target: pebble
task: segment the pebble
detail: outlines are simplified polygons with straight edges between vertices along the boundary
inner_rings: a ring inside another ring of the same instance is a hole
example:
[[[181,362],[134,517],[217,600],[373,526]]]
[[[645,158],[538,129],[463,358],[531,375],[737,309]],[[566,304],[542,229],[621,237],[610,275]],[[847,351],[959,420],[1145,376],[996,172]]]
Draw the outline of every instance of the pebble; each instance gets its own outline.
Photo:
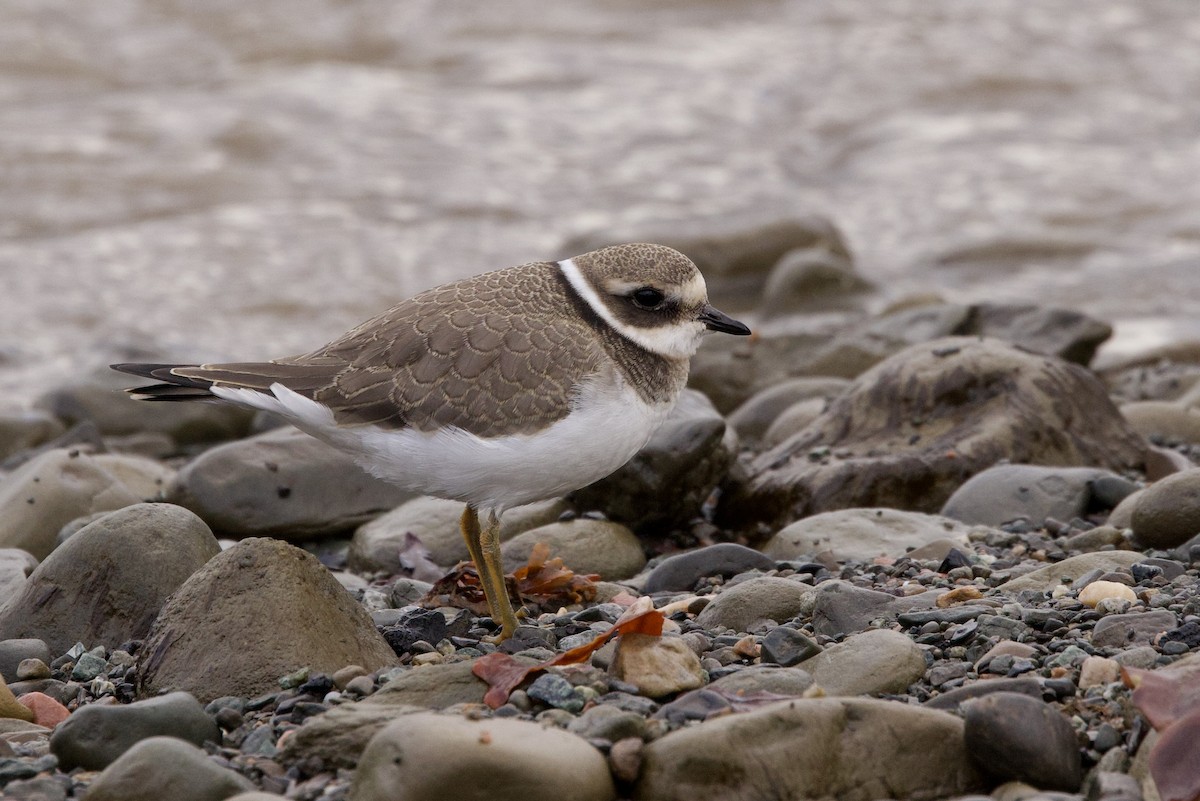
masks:
[[[666,637],[662,638],[638,634],[631,634],[621,637],[612,669],[617,678],[637,688],[638,693],[651,698],[658,698],[702,686],[705,679],[699,659],[693,651],[679,638]]]
[[[451,787],[459,797],[485,797],[492,801],[548,801],[569,798],[579,801],[616,801],[616,793],[605,756],[578,736],[552,727],[548,728],[532,722],[509,719],[469,720],[456,716],[417,712],[389,724],[372,737],[359,760],[350,797],[351,801],[387,801],[401,797],[409,801],[442,801]]]
[[[767,632],[761,643],[761,657],[764,662],[775,664],[785,667],[791,667],[813,656],[821,650],[819,645],[805,634],[795,629],[779,625]]]
[[[1102,686],[1120,680],[1120,663],[1112,659],[1098,656],[1089,656],[1081,663],[1078,683],[1079,689],[1086,689],[1097,686]]]
[[[1079,593],[1078,597],[1080,602],[1087,606],[1095,608],[1103,601],[1113,599],[1125,600],[1131,602],[1137,601],[1137,597],[1131,588],[1121,583],[1110,581],[1093,581],[1085,586]]]

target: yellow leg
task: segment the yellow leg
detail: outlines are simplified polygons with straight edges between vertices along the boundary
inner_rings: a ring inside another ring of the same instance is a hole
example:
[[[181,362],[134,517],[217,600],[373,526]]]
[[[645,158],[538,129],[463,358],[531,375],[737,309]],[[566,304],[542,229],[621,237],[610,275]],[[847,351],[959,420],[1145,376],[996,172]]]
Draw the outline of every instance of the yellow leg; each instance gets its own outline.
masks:
[[[461,530],[478,573],[493,619],[501,624],[501,631],[497,641],[512,637],[517,627],[517,620],[509,598],[505,582],[502,559],[500,553],[499,520],[494,512],[490,513],[486,526],[481,530],[476,509],[468,504],[461,518]]]

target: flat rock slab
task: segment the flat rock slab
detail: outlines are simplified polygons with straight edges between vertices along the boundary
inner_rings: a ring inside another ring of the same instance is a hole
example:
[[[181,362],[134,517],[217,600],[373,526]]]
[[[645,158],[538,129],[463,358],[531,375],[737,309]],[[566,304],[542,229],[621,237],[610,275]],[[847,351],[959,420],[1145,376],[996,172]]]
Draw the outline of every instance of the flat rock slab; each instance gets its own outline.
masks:
[[[976,474],[953,493],[941,510],[942,515],[971,524],[995,526],[1023,517],[1037,525],[1049,517],[1064,521],[1086,515],[1096,500],[1092,488],[1095,482],[1104,478],[1120,478],[1111,472],[1089,468],[1070,468],[1033,465],[1000,465]]]
[[[221,550],[216,540],[202,520],[186,509],[168,504],[136,504],[108,514],[79,530],[35,569],[20,592],[0,609],[0,638],[39,638],[57,655],[78,642],[115,648],[126,641],[145,638],[168,597]]]
[[[279,677],[306,666],[316,672],[331,674],[350,664],[371,671],[396,664],[396,656],[378,631],[367,613],[312,555],[278,540],[251,537],[221,553],[188,579],[162,610],[144,646],[138,676],[139,691],[146,696],[169,690],[187,690],[203,702],[225,695],[252,697],[277,688]]]
[[[966,479],[1004,459],[1019,463],[1099,467],[1119,472],[1142,464],[1146,443],[1121,416],[1098,379],[1083,368],[1054,357],[1030,353],[995,339],[948,338],[907,348],[865,372],[807,428],[750,462],[748,484],[721,506],[724,519],[744,526],[747,520],[787,521],[834,509],[870,506],[936,512]]]
[[[558,801],[569,798],[578,801],[615,801],[616,793],[605,757],[585,740],[567,732],[533,722],[507,719],[469,720],[459,716],[424,712],[405,716],[389,724],[372,738],[359,762],[350,796],[351,801],[391,801],[400,797],[408,801],[441,801],[448,798],[485,799],[492,801]]]
[[[776,560],[794,560],[823,554],[839,561],[869,561],[880,556],[899,558],[909,550],[943,539],[949,539],[960,545],[965,545],[972,527],[943,516],[881,508],[852,508],[823,513],[801,519],[781,529],[763,548],[765,554]]]
[[[169,500],[197,512],[216,532],[233,537],[274,536],[289,540],[309,539],[350,530],[412,498],[413,494],[367,474],[349,455],[294,429],[284,428],[209,449],[180,470],[167,494]]]
[[[752,801],[779,797],[781,787],[791,799],[839,799],[843,801],[873,801],[880,798],[903,799],[947,798],[983,788],[982,781],[966,755],[962,721],[951,714],[880,700],[827,698],[786,701],[746,713],[722,716],[671,733],[647,745],[633,798],[639,801],[693,801],[704,798]]]

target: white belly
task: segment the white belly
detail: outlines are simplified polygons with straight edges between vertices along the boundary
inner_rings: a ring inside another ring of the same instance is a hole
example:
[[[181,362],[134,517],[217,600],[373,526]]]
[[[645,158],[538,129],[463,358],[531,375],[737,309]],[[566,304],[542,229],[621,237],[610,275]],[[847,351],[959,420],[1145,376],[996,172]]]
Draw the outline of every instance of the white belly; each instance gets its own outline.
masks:
[[[629,460],[649,439],[665,419],[673,404],[647,405],[623,380],[612,384],[596,382],[581,393],[570,414],[541,433],[483,439],[458,428],[427,432],[371,426],[337,427],[328,408],[277,384],[272,387],[273,396],[245,389],[214,388],[214,393],[225,399],[281,413],[301,429],[353,454],[364,469],[376,476],[420,493],[465,501],[477,507],[502,509],[565,494],[605,477]]]

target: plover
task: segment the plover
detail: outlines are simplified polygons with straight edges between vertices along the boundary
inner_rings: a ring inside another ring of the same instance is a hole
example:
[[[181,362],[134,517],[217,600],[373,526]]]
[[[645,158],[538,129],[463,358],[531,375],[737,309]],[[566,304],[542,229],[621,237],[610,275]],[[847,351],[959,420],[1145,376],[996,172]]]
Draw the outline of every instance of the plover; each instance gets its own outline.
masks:
[[[499,518],[505,508],[563,495],[606,476],[632,458],[664,420],[686,382],[690,359],[706,329],[746,336],[748,327],[709,305],[705,281],[695,265],[681,253],[661,245],[631,244],[609,247],[557,262],[538,262],[483,274],[424,291],[311,353],[262,363],[113,365],[113,369],[164,382],[128,390],[135,398],[156,401],[222,400],[279,414],[302,430],[350,453],[367,472],[421,493],[465,502],[460,526],[502,639],[512,635],[517,624],[505,583],[499,547]]]

